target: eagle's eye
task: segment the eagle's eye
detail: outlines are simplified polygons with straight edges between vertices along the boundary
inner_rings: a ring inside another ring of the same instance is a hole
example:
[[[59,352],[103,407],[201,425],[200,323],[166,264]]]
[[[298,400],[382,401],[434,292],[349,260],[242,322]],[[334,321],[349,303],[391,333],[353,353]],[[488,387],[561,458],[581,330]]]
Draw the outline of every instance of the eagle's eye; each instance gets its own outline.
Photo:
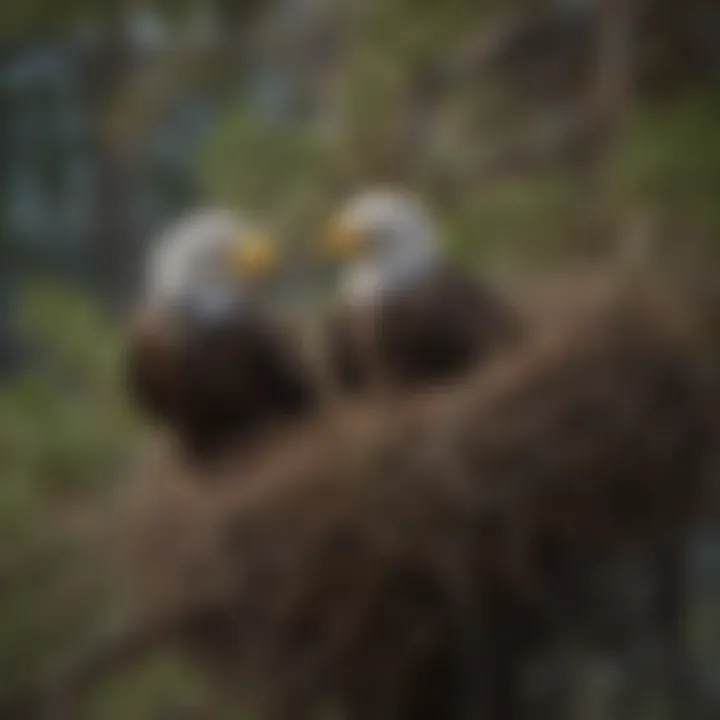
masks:
[[[273,275],[276,271],[279,264],[280,256],[276,243],[271,237],[259,231],[244,234],[231,246],[228,253],[227,263],[234,277],[244,280],[263,279]]]

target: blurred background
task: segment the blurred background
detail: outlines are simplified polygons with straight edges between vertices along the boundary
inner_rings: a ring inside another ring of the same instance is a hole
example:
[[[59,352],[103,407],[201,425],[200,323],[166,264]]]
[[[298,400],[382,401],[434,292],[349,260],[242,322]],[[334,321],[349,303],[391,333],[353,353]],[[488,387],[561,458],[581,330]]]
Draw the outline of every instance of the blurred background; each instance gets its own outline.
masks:
[[[116,372],[122,315],[136,290],[146,242],[170,219],[200,203],[223,203],[248,209],[277,231],[300,262],[316,226],[341,197],[368,183],[397,181],[422,193],[442,217],[451,256],[505,282],[570,261],[651,261],[716,269],[720,247],[720,6],[711,0],[162,0],[27,0],[0,5],[0,623],[0,704],[81,647],[122,613],[122,603],[89,544],[100,508],[111,500],[145,431],[125,403]],[[84,702],[80,718],[145,720],[238,717],[215,709],[208,688],[175,658],[163,656],[111,676]],[[708,584],[692,615],[693,647],[708,679],[707,718],[720,717],[720,680],[720,615]],[[26,717],[18,708],[0,712],[2,718]],[[703,553],[694,563],[719,562]]]

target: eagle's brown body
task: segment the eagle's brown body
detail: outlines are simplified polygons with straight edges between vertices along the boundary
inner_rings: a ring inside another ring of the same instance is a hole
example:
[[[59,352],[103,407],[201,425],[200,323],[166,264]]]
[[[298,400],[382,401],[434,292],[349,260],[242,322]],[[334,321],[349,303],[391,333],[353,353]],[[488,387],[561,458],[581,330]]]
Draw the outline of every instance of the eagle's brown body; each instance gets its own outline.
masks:
[[[377,379],[394,387],[418,388],[444,382],[469,371],[517,339],[519,328],[515,312],[498,294],[478,281],[448,268],[435,270],[411,286],[402,288],[379,299],[374,306],[355,307],[349,304],[342,304],[331,319],[328,332],[328,344],[335,375],[342,388],[352,391],[365,389]]]
[[[270,319],[256,312],[230,315],[218,323],[205,325],[186,321],[179,315],[148,313],[138,318],[129,336],[126,366],[129,389],[141,408],[177,432],[191,453],[206,456],[228,445],[255,438],[267,428],[304,416],[312,410],[316,397],[310,373],[289,334]]]

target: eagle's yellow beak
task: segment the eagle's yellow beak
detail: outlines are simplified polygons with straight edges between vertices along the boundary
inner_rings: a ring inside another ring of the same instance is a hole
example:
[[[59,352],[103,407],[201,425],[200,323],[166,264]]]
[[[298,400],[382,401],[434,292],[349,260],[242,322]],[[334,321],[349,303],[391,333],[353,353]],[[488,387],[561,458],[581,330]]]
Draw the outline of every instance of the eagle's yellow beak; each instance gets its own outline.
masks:
[[[320,241],[320,251],[323,256],[335,262],[346,262],[363,254],[367,248],[366,237],[360,230],[341,218],[337,218],[329,223],[323,236]]]
[[[231,270],[234,276],[244,279],[264,279],[272,276],[276,273],[280,260],[280,254],[276,244],[270,236],[259,231],[243,235],[230,251],[228,261]]]

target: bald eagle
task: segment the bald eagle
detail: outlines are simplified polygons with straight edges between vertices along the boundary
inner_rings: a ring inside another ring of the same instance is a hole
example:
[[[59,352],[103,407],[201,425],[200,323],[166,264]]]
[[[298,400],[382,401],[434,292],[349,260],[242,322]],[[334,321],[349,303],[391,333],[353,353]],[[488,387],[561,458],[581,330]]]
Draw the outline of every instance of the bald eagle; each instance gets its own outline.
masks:
[[[516,338],[519,328],[515,313],[497,294],[483,283],[449,266],[441,257],[437,229],[427,210],[418,199],[404,192],[371,189],[349,201],[331,223],[323,243],[325,250],[332,258],[349,262],[340,279],[340,303],[329,323],[327,342],[331,366],[340,385],[349,390],[358,390],[377,380],[395,387],[417,387],[441,382],[467,371]]]
[[[269,278],[276,265],[276,253],[271,240],[238,214],[223,210],[207,210],[194,213],[167,231],[151,249],[146,291],[130,330],[127,359],[128,386],[142,410],[176,433],[185,448],[196,457],[206,456],[231,443],[255,436],[267,426],[301,416],[313,406],[315,396],[310,378],[299,351],[273,305]]]

